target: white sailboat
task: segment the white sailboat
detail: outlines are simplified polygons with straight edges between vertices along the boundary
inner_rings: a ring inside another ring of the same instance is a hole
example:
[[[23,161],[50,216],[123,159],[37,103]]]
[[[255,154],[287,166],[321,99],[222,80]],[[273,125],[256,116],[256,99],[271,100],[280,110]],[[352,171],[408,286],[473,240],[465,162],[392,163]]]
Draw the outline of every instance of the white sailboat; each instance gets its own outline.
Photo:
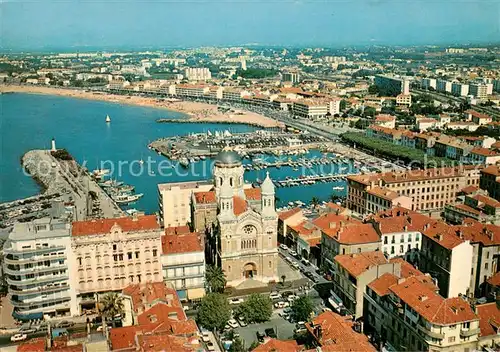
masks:
[[[107,115],[105,121],[106,123],[110,123],[111,121],[110,117],[108,116],[110,115]]]

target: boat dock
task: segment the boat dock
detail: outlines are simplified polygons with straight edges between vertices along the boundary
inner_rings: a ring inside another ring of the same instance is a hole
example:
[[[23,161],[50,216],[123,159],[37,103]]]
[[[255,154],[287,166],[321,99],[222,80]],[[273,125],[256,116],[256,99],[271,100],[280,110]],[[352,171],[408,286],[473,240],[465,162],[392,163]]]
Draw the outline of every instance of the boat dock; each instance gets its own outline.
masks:
[[[330,182],[334,182],[344,180],[349,176],[357,174],[355,173],[349,174],[328,174],[316,175],[302,176],[295,178],[288,177],[284,180],[274,180],[275,187],[289,187],[298,186],[311,185],[315,184],[319,182],[325,183]]]
[[[301,158],[297,160],[287,159],[289,160],[280,160],[273,162],[267,162],[262,160],[256,159],[253,160],[252,163],[244,164],[243,166],[247,171],[254,170],[261,170],[269,168],[273,168],[290,167],[296,169],[303,167],[312,168],[313,166],[334,164],[341,165],[346,164],[350,164],[351,162],[348,158],[332,157],[324,156],[320,158],[313,158],[309,159]]]

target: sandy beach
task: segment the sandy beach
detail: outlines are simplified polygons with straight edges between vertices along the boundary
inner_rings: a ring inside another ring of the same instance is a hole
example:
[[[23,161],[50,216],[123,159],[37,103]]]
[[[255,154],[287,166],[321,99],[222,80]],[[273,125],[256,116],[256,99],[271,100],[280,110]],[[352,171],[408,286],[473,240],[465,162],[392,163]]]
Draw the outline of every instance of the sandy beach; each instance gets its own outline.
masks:
[[[224,113],[217,111],[217,106],[210,104],[186,101],[176,101],[174,102],[163,99],[133,96],[116,95],[105,93],[72,89],[35,86],[0,85],[0,92],[5,93],[19,93],[42,94],[62,96],[92,100],[104,101],[113,103],[124,104],[157,108],[161,108],[184,113],[192,120],[199,121],[241,123],[247,123],[264,127],[275,127],[284,125],[280,122],[275,120],[252,112],[242,111],[238,114]]]

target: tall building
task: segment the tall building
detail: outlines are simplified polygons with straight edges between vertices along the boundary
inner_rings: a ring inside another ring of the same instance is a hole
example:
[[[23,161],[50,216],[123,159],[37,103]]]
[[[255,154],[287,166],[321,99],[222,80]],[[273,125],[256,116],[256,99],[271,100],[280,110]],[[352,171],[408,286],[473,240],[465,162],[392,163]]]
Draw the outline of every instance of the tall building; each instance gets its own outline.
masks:
[[[184,72],[186,78],[190,81],[206,81],[211,79],[212,78],[210,70],[207,68],[186,68]]]
[[[486,99],[488,95],[492,90],[493,85],[492,84],[480,83],[471,83],[469,86],[469,94],[479,99]]]
[[[72,226],[72,245],[73,255],[71,259],[74,267],[74,280],[80,304],[82,308],[95,306],[96,293],[120,290],[133,283],[162,281],[161,252],[162,254],[161,238],[162,232],[155,216],[151,215],[141,216],[82,221],[74,222]]]
[[[452,88],[452,83],[446,80],[441,79],[437,79],[436,84],[436,91],[443,92],[450,92],[451,94]]]
[[[432,78],[422,78],[421,80],[421,84],[422,88],[427,89],[431,88],[435,89],[437,88],[437,84],[436,79]]]
[[[183,226],[192,222],[190,200],[192,192],[201,192],[210,190],[213,186],[213,182],[203,181],[193,181],[191,182],[168,183],[162,184],[158,184],[158,191],[160,215],[162,219],[164,228]]]
[[[451,89],[451,93],[458,96],[467,96],[469,93],[469,85],[458,82],[452,82]]]
[[[410,92],[410,81],[405,78],[397,76],[381,75],[376,75],[374,83],[378,88],[381,95],[388,96],[396,96],[400,94],[408,95]]]
[[[75,288],[71,281],[71,277],[75,271],[72,261],[70,224],[63,220],[47,218],[42,218],[24,223],[16,223],[3,248],[4,253],[5,269],[10,300],[14,308],[13,315],[17,320],[29,320],[42,319],[44,315],[52,316],[69,315],[78,315]]]
[[[284,71],[286,72],[282,72],[282,81],[285,82],[291,82],[292,84],[299,83],[300,81],[300,75],[298,71]]]

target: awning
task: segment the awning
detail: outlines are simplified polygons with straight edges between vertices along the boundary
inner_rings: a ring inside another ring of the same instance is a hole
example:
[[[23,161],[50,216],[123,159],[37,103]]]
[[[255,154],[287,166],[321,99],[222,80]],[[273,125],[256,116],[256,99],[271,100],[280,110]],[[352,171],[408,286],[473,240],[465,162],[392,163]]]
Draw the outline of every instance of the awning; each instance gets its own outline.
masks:
[[[203,288],[197,288],[193,289],[189,289],[188,292],[188,296],[189,300],[201,299],[202,298],[205,296],[205,289]]]
[[[179,298],[179,299],[183,300],[181,299],[187,299],[187,291],[185,290],[177,290],[177,294]]]
[[[43,314],[42,312],[32,313],[23,314],[16,311],[13,311],[12,315],[14,319],[25,321],[36,320],[43,319]]]

